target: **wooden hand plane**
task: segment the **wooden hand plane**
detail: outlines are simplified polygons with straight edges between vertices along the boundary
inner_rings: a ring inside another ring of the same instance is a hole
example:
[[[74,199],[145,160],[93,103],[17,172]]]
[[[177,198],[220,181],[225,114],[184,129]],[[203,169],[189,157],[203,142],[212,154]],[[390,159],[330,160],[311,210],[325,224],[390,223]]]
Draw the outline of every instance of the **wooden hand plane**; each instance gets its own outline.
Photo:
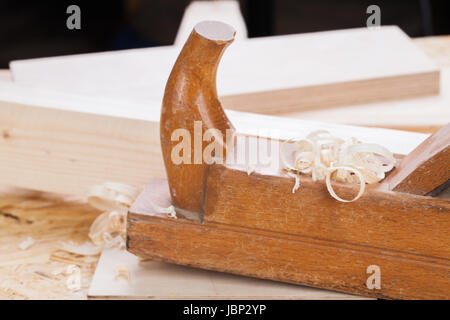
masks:
[[[127,247],[129,251],[143,258],[248,276],[316,287],[379,298],[412,299],[450,299],[450,198],[434,196],[448,186],[450,157],[450,126],[448,125],[427,139],[408,155],[397,155],[400,163],[383,181],[368,186],[363,196],[353,203],[338,202],[329,195],[324,183],[302,176],[300,189],[292,194],[293,178],[286,174],[282,166],[266,168],[255,167],[250,174],[246,165],[199,161],[195,161],[205,149],[205,144],[200,135],[201,152],[191,151],[181,156],[193,163],[173,161],[173,151],[179,140],[174,138],[174,132],[180,128],[197,140],[196,125],[200,124],[203,130],[214,129],[225,136],[229,132],[238,137],[221,106],[216,89],[216,75],[218,64],[225,49],[233,40],[235,32],[230,26],[217,22],[201,22],[195,27],[176,61],[167,83],[161,112],[160,133],[162,152],[168,179],[154,180],[149,183],[129,211],[127,225]],[[343,197],[350,197],[358,192],[358,184],[333,182],[334,191]],[[159,213],[156,207],[166,207],[171,205],[175,207],[177,219]],[[228,157],[230,144],[236,146],[238,140],[232,138],[230,143],[222,143],[224,159]]]

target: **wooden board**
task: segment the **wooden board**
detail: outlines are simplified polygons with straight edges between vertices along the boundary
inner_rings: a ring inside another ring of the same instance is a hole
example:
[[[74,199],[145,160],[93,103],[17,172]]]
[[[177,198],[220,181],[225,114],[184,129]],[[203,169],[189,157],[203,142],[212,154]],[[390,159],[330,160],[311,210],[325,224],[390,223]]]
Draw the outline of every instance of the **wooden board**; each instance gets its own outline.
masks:
[[[146,104],[114,102],[71,94],[71,95],[3,82],[0,87],[7,90],[0,91],[0,165],[3,169],[0,179],[0,183],[27,188],[67,194],[84,195],[90,186],[108,181],[117,181],[138,186],[146,184],[150,178],[164,176],[164,172],[159,139],[159,108],[151,113]],[[380,143],[398,154],[407,154],[425,139],[428,135],[401,131],[330,124],[246,113],[229,110],[227,114],[239,133],[277,137],[283,139],[304,136],[314,130],[323,129],[343,138],[355,136],[366,142]]]
[[[435,127],[444,125],[450,121],[450,65],[441,69],[441,92],[438,96],[421,97],[413,99],[385,102],[376,102],[368,104],[361,104],[332,108],[324,110],[309,110],[301,112],[291,112],[281,115],[284,117],[308,119],[309,120],[365,125],[366,126],[383,126],[402,129],[406,130],[418,128],[430,129],[430,127]]]
[[[427,132],[428,133],[436,131],[440,126],[444,125],[450,121],[450,72],[450,36],[439,36],[435,37],[416,38],[412,41],[418,46],[441,68],[441,88],[439,96],[422,97],[386,102],[376,102],[368,104],[359,104],[351,106],[336,107],[331,109],[321,110],[306,110],[302,112],[290,112],[282,115],[289,117],[338,123],[355,124],[369,126],[380,126],[398,129]]]
[[[226,108],[243,111],[266,113],[277,113],[316,109],[384,100],[408,98],[439,93],[439,69],[399,28],[386,26],[376,30],[365,28],[253,39],[236,42],[225,55],[218,72],[218,91]],[[81,94],[131,102],[154,101],[156,105],[160,105],[166,81],[180,48],[175,46],[154,48],[17,61],[13,61],[10,65],[15,81],[22,84],[31,84]]]
[[[340,300],[347,299],[364,299],[362,297],[300,286],[269,281],[186,267],[155,261],[141,261],[134,255],[124,250],[112,249],[105,249],[101,256],[88,293],[89,298],[94,299],[186,299],[336,299]],[[116,278],[116,268],[119,264],[127,266],[130,273],[130,282],[123,278]]]

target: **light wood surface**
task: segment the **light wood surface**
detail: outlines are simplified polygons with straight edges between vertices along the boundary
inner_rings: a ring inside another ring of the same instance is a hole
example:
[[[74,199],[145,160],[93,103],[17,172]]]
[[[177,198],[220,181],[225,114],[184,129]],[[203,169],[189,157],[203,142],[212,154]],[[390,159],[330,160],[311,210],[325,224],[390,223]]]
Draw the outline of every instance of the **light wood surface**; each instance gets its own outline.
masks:
[[[340,123],[355,124],[369,126],[380,126],[403,130],[419,131],[429,133],[434,132],[441,126],[447,124],[450,120],[450,71],[450,36],[435,36],[437,37],[417,38],[413,40],[414,44],[421,48],[441,69],[441,93],[437,96],[386,102],[376,102],[368,104],[359,104],[352,106],[338,107],[325,110],[313,110],[302,112],[297,112],[287,113],[282,116],[289,117],[299,117],[303,119],[318,120],[329,122]]]
[[[241,40],[230,47],[218,72],[218,91],[226,108],[240,111],[277,114],[281,113],[324,108],[392,99],[401,99],[439,93],[439,71],[435,63],[413,44],[411,40],[398,27],[384,26],[375,30],[364,28]],[[17,84],[35,84],[42,88],[49,88],[86,95],[130,102],[154,102],[157,109],[161,104],[164,86],[181,47],[164,47],[16,61],[11,62],[10,67]]]

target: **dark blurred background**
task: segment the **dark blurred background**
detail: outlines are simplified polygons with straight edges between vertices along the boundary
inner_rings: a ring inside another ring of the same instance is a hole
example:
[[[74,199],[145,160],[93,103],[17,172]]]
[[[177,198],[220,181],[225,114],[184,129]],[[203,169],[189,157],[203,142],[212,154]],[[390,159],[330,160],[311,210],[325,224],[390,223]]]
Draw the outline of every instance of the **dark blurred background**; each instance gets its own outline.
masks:
[[[150,0],[68,1],[62,0],[56,1],[42,0],[38,1],[0,0],[0,68],[7,68],[10,60],[39,57],[165,45],[173,44],[184,10],[191,1],[183,0]],[[240,7],[246,23],[249,37],[256,37],[359,27],[365,27],[367,17],[366,8],[373,3],[381,7],[381,25],[398,25],[411,37],[433,35],[450,34],[450,0],[393,0],[375,1],[353,0],[296,0],[240,0]],[[67,7],[73,3],[81,7],[82,30],[70,30],[66,28]]]

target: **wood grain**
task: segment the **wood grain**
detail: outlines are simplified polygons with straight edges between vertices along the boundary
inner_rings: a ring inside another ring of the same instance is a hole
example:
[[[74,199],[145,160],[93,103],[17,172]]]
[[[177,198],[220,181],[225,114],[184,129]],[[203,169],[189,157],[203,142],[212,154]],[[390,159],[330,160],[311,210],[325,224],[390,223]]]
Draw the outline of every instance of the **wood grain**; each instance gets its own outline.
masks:
[[[419,257],[386,249],[369,248],[364,245],[354,245],[271,231],[265,231],[252,228],[233,225],[206,221],[201,223],[180,218],[176,220],[154,216],[152,211],[134,213],[132,208],[128,216],[128,250],[140,257],[214,270],[286,282],[299,283],[339,291],[381,298],[412,299],[449,299],[450,275],[450,260],[427,257]],[[367,269],[371,265],[378,265],[381,271],[381,289],[371,290],[366,287]],[[157,201],[162,200],[153,196],[153,192],[147,192],[141,197]],[[166,190],[166,200],[170,195]],[[442,247],[448,247],[448,241]],[[160,187],[167,190],[167,186]]]
[[[412,152],[405,157],[401,162],[399,166],[387,180],[390,186],[390,189],[395,191],[423,195],[428,194],[440,186],[446,183],[450,178],[450,123],[449,123],[427,139]]]
[[[258,173],[258,168],[249,177],[245,170],[233,170],[224,166],[213,166],[210,170],[207,187],[207,197],[205,201],[204,221],[250,228],[257,230],[275,231],[280,233],[355,245],[384,249],[429,257],[449,259],[450,255],[450,204],[448,199],[437,199],[390,192],[385,184],[369,185],[361,198],[352,203],[340,203],[330,196],[324,183],[314,182],[308,177],[300,177],[300,188],[293,195],[291,191],[294,184],[294,179],[281,173],[272,172]],[[343,198],[352,198],[358,191],[359,185],[333,183],[333,189]]]
[[[88,240],[89,227],[100,212],[78,199],[58,196],[58,195],[8,188],[1,188],[0,193],[0,299],[86,299],[87,291],[96,266],[98,256],[81,256],[64,251],[60,249],[60,241],[73,241],[77,243],[82,243]],[[81,268],[81,290],[75,291],[67,287],[68,274],[64,274],[70,265],[75,265]],[[25,250],[21,250],[18,245],[28,237],[35,239],[35,244]],[[62,272],[56,274],[52,272],[59,270]]]

